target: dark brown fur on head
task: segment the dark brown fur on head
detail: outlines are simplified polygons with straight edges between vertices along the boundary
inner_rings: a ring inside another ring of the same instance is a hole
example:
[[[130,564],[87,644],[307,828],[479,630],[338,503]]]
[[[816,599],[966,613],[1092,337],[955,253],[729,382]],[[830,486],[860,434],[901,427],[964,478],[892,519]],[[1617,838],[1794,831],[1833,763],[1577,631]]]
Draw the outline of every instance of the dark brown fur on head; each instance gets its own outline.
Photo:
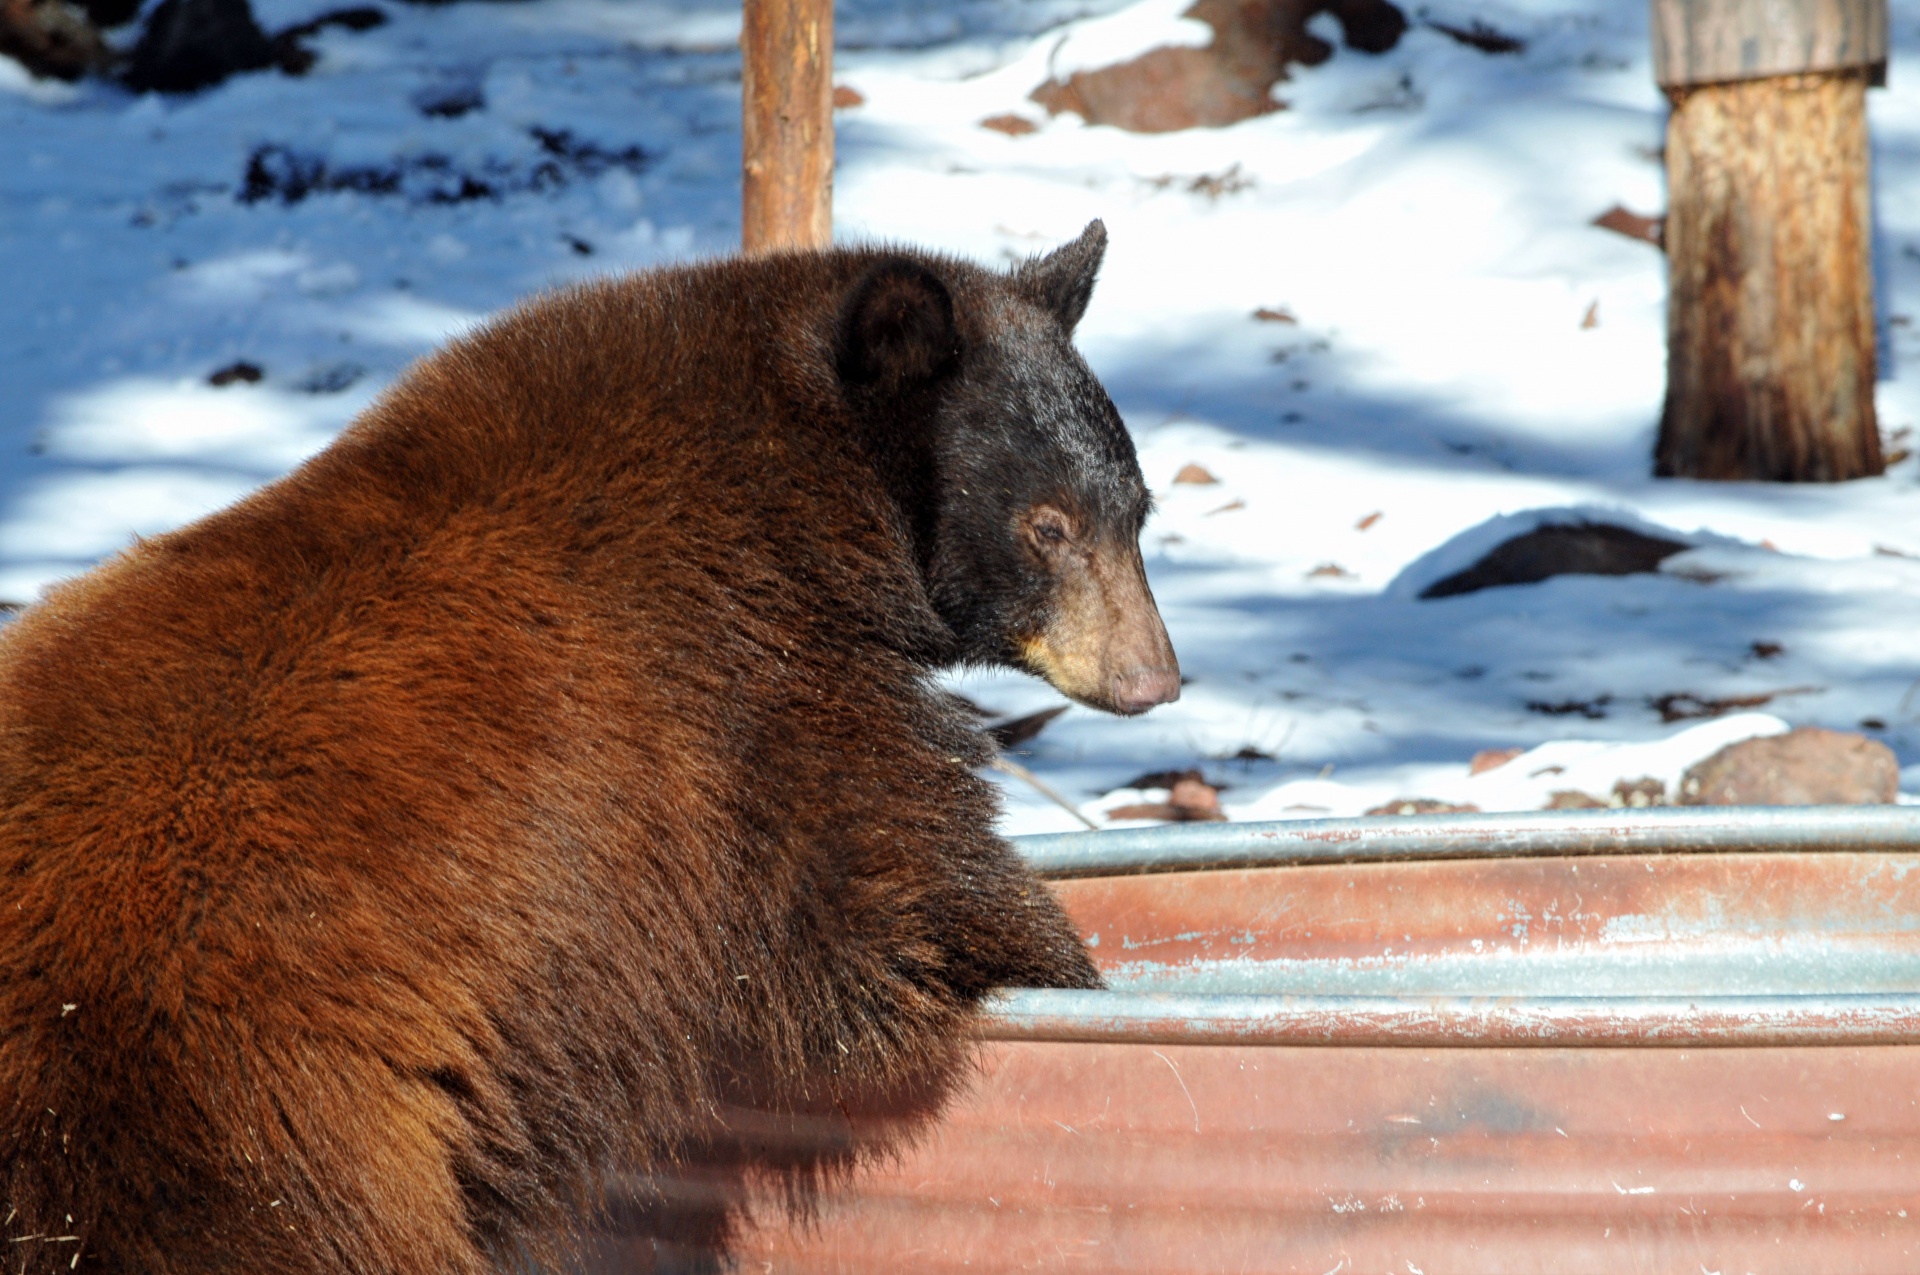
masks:
[[[1072,347],[1071,334],[1086,310],[1106,245],[1105,228],[1096,220],[1076,241],[1016,269],[1011,281],[949,267],[946,277],[914,263],[882,264],[853,295],[843,325],[841,366],[881,365],[848,378],[856,411],[871,411],[868,431],[892,457],[897,499],[912,515],[930,597],[954,637],[947,660],[1010,665],[1036,673],[1076,700],[1109,711],[1134,714],[1179,697],[1178,666],[1145,579],[1137,538],[1151,506],[1130,440],[1104,390]],[[847,347],[890,352],[883,358],[847,355]]]
[[[1087,701],[1130,710],[1162,691],[1172,663],[1132,545],[1146,501],[1124,430],[1068,342],[1099,256],[1088,242],[1008,277],[920,253],[855,250],[714,263],[582,288],[529,304],[420,364],[325,453],[249,499],[63,585],[0,635],[0,1194],[5,1241],[23,1269],[164,1273],[487,1272],[563,1257],[611,1173],[642,1183],[705,1172],[718,1192],[696,1208],[641,1189],[636,1222],[717,1249],[741,1178],[756,1171],[799,1185],[853,1161],[869,1116],[924,1121],[956,1082],[977,1000],[998,985],[1096,986],[1098,977],[1052,897],[997,836],[983,740],[927,678],[953,660],[1021,661]],[[1064,541],[1031,532],[1043,504],[1068,523]]]

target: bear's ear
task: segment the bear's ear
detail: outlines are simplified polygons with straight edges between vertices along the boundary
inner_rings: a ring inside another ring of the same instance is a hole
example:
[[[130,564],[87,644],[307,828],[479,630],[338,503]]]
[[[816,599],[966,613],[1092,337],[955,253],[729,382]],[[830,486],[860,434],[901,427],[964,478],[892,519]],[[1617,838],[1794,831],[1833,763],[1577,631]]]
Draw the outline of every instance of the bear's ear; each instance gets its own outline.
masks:
[[[948,370],[958,357],[958,338],[952,298],[944,282],[924,265],[903,257],[880,262],[853,290],[841,320],[837,358],[839,375],[847,385],[897,393],[931,380]]]
[[[1016,273],[1016,282],[1056,318],[1070,334],[1076,326],[1087,308],[1107,244],[1107,236],[1103,221],[1096,219],[1088,224],[1081,236],[1044,257],[1033,259],[1021,266]]]

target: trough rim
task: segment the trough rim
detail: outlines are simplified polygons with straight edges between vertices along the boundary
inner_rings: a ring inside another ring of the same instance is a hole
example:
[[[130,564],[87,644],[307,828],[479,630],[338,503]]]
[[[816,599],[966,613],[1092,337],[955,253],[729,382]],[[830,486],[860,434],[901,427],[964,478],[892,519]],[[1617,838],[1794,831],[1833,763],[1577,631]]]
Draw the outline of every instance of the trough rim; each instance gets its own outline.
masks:
[[[1863,852],[1920,853],[1920,806],[1699,807],[1438,814],[1292,820],[1248,823],[1183,823],[1144,828],[1017,836],[1009,839],[1040,877],[1057,879],[1217,869],[1448,860],[1609,855]]]

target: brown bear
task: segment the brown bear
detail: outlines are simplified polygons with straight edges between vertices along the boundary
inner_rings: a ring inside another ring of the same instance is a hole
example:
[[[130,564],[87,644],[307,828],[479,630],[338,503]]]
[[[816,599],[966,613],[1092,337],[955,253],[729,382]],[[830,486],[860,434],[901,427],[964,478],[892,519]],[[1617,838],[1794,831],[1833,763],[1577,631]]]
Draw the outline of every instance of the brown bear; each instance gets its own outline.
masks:
[[[704,1163],[720,1195],[648,1222],[718,1252],[742,1179],[769,1180],[797,1197],[858,1158],[867,1115],[923,1122],[960,1076],[977,1002],[998,985],[1096,986],[1099,977],[1049,893],[996,834],[984,738],[930,674],[959,663],[1021,666],[1089,705],[1130,714],[1178,696],[1179,678],[1137,551],[1149,499],[1121,419],[1070,343],[1105,248],[1098,222],[1074,243],[1004,274],[926,253],[870,247],[713,262],[580,287],[531,302],[422,361],[319,456],[231,508],[134,548],[51,593],[0,634],[0,1241],[9,1271],[478,1274],[564,1262],[611,1175],[657,1182]]]

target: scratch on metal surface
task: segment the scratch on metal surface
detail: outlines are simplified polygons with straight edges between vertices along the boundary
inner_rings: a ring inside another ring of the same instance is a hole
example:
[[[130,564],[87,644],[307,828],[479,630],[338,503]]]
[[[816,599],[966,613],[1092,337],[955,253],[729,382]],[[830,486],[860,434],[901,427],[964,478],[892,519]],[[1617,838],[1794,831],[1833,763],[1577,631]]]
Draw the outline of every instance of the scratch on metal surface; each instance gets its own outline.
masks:
[[[1657,915],[1623,914],[1607,918],[1601,930],[1602,942],[1623,944],[1636,943],[1660,943],[1668,941],[1672,936],[1668,919]]]
[[[1123,934],[1121,938],[1122,948],[1126,950],[1136,950],[1164,945],[1170,943],[1182,943],[1210,937],[1212,931],[1196,930],[1136,941]]]
[[[1195,1133],[1200,1132],[1200,1120],[1197,1107],[1188,1088],[1177,1067],[1174,1063],[1158,1050],[1153,1050],[1153,1054],[1163,1062],[1173,1073],[1183,1093],[1186,1097],[1192,1111]]]

